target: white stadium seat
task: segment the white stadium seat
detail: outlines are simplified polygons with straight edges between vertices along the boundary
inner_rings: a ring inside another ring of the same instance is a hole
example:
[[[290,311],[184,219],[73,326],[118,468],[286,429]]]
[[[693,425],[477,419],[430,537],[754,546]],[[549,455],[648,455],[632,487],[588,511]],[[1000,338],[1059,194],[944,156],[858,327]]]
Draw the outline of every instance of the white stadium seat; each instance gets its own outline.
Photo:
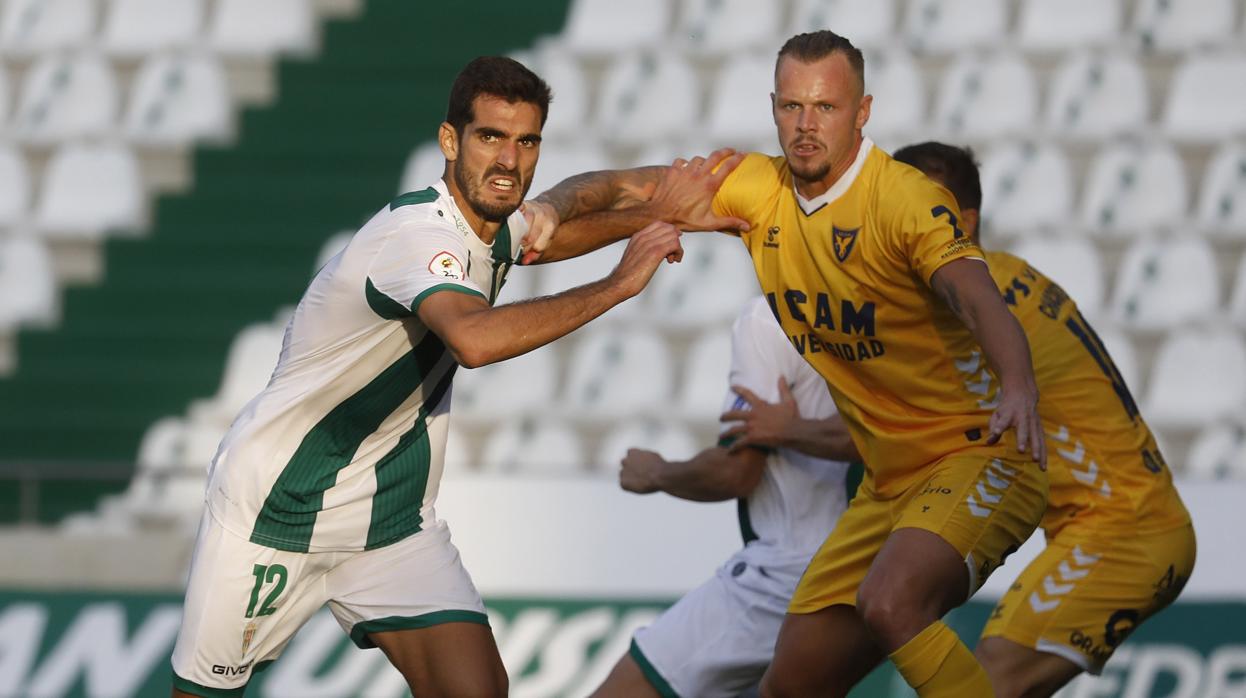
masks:
[[[20,150],[8,145],[0,145],[0,227],[8,227],[21,223],[27,216],[30,204],[31,184],[26,160]]]
[[[1228,43],[1232,38],[1235,0],[1138,0],[1130,32],[1144,49],[1158,49],[1166,51],[1182,51]]]
[[[1146,143],[1127,142],[1108,145],[1094,157],[1084,189],[1080,218],[1083,225],[1105,235],[1130,236],[1169,227],[1183,228],[1186,221],[1188,186],[1182,162],[1175,148],[1168,143],[1150,141]]]
[[[563,32],[567,47],[576,53],[589,54],[606,54],[656,46],[665,38],[671,25],[671,0],[631,0],[625,3],[614,0],[574,0],[569,9],[566,27]]]
[[[731,331],[726,327],[718,327],[706,331],[691,344],[687,351],[682,378],[675,404],[680,415],[688,419],[717,423],[729,385],[732,348]]]
[[[563,141],[552,139],[543,144],[531,187],[528,192],[528,198],[532,198],[552,187],[568,177],[590,171],[608,169],[613,165],[606,152],[595,142]]]
[[[108,133],[116,122],[120,101],[116,80],[110,64],[100,55],[90,52],[82,52],[75,54],[54,54],[43,57],[30,68],[23,81],[21,97],[12,123],[17,136],[24,141],[42,145],[52,144],[75,138],[103,136]]]
[[[1236,271],[1236,278],[1233,283],[1228,309],[1229,317],[1240,327],[1246,327],[1246,255],[1243,255]]]
[[[927,112],[924,81],[921,72],[913,58],[907,51],[895,50],[880,52],[871,52],[866,55],[866,92],[873,96],[869,121],[864,130],[872,135],[884,137],[907,134],[924,123]]]
[[[52,51],[79,47],[86,44],[95,30],[97,19],[97,9],[100,4],[97,0],[7,0],[0,8],[0,51],[11,56],[29,56]]]
[[[675,34],[682,38],[687,47],[697,52],[709,54],[726,54],[763,47],[773,51],[780,32],[783,6],[779,3],[750,0],[683,0]]]
[[[616,474],[628,450],[634,448],[654,451],[669,461],[684,461],[693,457],[705,447],[713,444],[699,444],[689,432],[678,424],[648,420],[634,420],[620,424],[605,435],[591,465],[600,472]]]
[[[561,403],[567,415],[579,418],[609,420],[657,410],[668,404],[673,394],[674,374],[670,354],[661,336],[656,333],[635,328],[628,331],[598,329],[587,336],[575,347]]]
[[[168,416],[159,419],[148,427],[140,442],[136,459],[139,471],[135,475],[136,480],[148,473],[171,470],[185,462],[184,454],[189,427],[186,421],[180,417]]]
[[[725,62],[713,83],[707,120],[710,137],[717,142],[730,143],[741,143],[762,140],[776,133],[770,96],[774,88],[775,57],[771,51],[763,54],[743,53],[734,55]]]
[[[1203,430],[1192,444],[1185,465],[1184,474],[1199,479],[1207,480],[1228,479],[1246,479],[1246,426],[1239,423],[1213,425]]]
[[[417,147],[408,157],[400,181],[399,194],[421,190],[431,185],[444,174],[445,159],[438,143],[434,140],[426,142]],[[538,161],[538,174],[541,165]]]
[[[0,333],[4,333],[16,326],[34,324],[51,324],[57,312],[57,289],[52,266],[52,257],[40,240],[27,237],[0,238]]]
[[[585,473],[587,464],[583,445],[576,431],[568,425],[557,420],[549,421],[533,418],[526,418],[505,423],[489,431],[479,457],[481,471],[495,473],[522,473],[528,475],[579,475]]]
[[[202,140],[222,140],[230,134],[231,101],[225,73],[217,59],[209,54],[153,55],[143,63],[136,76],[124,125],[126,136],[134,142],[161,145],[185,145]]]
[[[1197,214],[1197,221],[1201,229],[1212,234],[1240,237],[1246,237],[1246,142],[1224,143],[1217,151],[1208,166],[1202,181]]]
[[[626,246],[626,241],[619,241],[591,253],[574,258],[540,266],[540,275],[537,282],[536,291],[538,295],[551,295],[604,278],[613,270],[618,263]],[[594,323],[609,323],[639,316],[647,291],[639,297],[630,299],[614,307]],[[659,275],[666,270],[658,269]]]
[[[8,73],[1,64],[0,67],[0,126],[3,126],[8,120],[10,111],[11,97],[10,83]]]
[[[983,193],[982,228],[992,234],[1013,235],[1035,228],[1065,228],[1068,224],[1073,202],[1073,184],[1072,169],[1063,151],[1054,143],[1010,142],[993,148],[984,157],[981,168],[981,181]]]
[[[1032,237],[1021,240],[1015,250],[1015,254],[1062,287],[1086,316],[1094,317],[1102,306],[1104,294],[1104,278],[1102,262],[1094,243],[1084,238],[1066,238],[1052,239]]]
[[[944,73],[938,89],[934,118],[935,127],[955,137],[971,136],[976,139],[989,139],[1026,133],[1034,124],[1038,101],[1037,84],[1028,63],[1018,54],[1011,52],[980,54],[967,52],[958,55]]]
[[[1160,427],[1190,428],[1200,426],[1220,418],[1240,415],[1246,402],[1246,347],[1237,333],[1223,330],[1183,330],[1171,333],[1160,347],[1151,376],[1143,411],[1149,421]]]
[[[138,162],[130,150],[121,145],[104,143],[100,144],[72,144],[60,147],[51,157],[44,173],[35,223],[46,234],[57,237],[97,237],[110,229],[138,226],[142,217],[143,195]]]
[[[1028,51],[1061,51],[1086,47],[1099,47],[1113,44],[1119,40],[1124,8],[1120,0],[1024,0],[1019,15],[1017,32],[1020,45]]]
[[[919,52],[942,53],[957,52],[972,48],[994,47],[1002,43],[1007,37],[1007,4],[996,0],[910,0],[905,18],[903,35],[907,45]]]
[[[1095,326],[1095,331],[1126,384],[1135,396],[1140,394],[1141,389],[1145,387],[1141,383],[1141,375],[1137,357],[1133,344],[1127,335],[1107,327],[1101,327]]]
[[[473,369],[460,368],[456,372],[451,403],[454,416],[472,422],[495,422],[500,418],[525,414],[543,414],[554,400],[560,371],[556,351],[551,347],[543,347],[511,359]]]
[[[787,36],[823,29],[828,29],[848,38],[859,48],[875,47],[887,44],[894,40],[896,23],[896,0],[796,0]]]
[[[655,320],[671,331],[687,330],[712,325],[728,323],[748,300],[759,292],[752,260],[743,243],[735,236],[713,233],[689,233],[680,238],[685,253],[681,263],[660,268],[645,293],[646,317]]]
[[[313,48],[315,39],[314,13],[309,0],[264,0],[260,3],[253,0],[215,0],[209,29],[210,43],[214,49],[225,54],[265,56],[281,52],[307,52]]]
[[[1063,62],[1052,83],[1046,118],[1047,126],[1053,136],[1080,139],[1101,139],[1120,134],[1138,133],[1147,125],[1149,100],[1145,75],[1138,63],[1124,53],[1096,54],[1085,52],[1071,56]]]
[[[671,137],[685,133],[695,128],[701,99],[699,81],[691,66],[680,56],[670,53],[645,53],[631,54],[614,62],[606,75],[598,105],[597,121],[602,137],[608,141],[629,145],[641,145],[655,139]]]
[[[266,387],[277,364],[282,349],[285,325],[273,323],[262,323],[248,326],[233,339],[228,353],[221,383],[215,396],[198,406],[192,406],[191,415],[193,419],[209,419],[226,426],[241,412],[244,407]]]
[[[1201,238],[1166,236],[1153,239],[1140,240],[1131,245],[1120,264],[1112,301],[1112,315],[1117,322],[1136,329],[1156,330],[1193,323],[1210,318],[1217,309],[1219,297],[1219,286],[1214,253],[1210,245]]]
[[[159,51],[189,47],[197,42],[205,20],[205,0],[112,0],[103,25],[102,44],[110,54],[126,57],[139,57]]]
[[[537,53],[527,65],[550,85],[553,96],[553,102],[547,116],[547,120],[542,132],[545,145],[549,145],[552,139],[577,137],[583,135],[585,124],[589,123],[590,92],[588,83],[576,59],[567,53],[554,50],[547,50]]]
[[[1223,139],[1246,134],[1246,89],[1238,89],[1242,85],[1246,85],[1246,53],[1233,52],[1220,54],[1190,56],[1179,66],[1171,79],[1162,121],[1165,133],[1175,139],[1192,142],[1215,143]]]

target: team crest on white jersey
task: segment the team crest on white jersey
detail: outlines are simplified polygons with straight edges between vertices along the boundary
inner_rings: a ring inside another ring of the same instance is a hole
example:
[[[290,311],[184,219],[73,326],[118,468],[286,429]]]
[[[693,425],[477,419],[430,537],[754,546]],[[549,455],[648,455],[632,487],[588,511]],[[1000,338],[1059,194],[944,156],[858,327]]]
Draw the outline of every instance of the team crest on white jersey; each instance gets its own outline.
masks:
[[[433,274],[443,278],[455,280],[463,280],[465,277],[465,273],[462,263],[454,255],[447,251],[442,251],[434,256],[429,265],[429,271]]]

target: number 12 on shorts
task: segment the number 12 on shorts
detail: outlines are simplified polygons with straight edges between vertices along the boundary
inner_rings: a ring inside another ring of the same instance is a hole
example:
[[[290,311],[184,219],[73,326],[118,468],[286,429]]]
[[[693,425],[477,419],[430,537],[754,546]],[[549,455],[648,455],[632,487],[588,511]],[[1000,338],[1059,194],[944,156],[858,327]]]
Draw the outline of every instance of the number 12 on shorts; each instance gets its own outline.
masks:
[[[255,564],[252,573],[255,579],[245,617],[265,616],[273,614],[276,610],[274,604],[286,586],[288,574],[286,569],[283,565],[275,564],[267,566]],[[256,607],[264,584],[272,584],[271,588],[257,612]]]

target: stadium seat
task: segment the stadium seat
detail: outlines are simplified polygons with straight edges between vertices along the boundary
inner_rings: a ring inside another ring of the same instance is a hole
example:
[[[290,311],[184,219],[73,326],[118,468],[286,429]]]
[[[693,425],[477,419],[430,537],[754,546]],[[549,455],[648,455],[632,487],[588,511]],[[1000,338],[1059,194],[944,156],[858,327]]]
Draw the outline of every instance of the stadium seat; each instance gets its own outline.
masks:
[[[1007,37],[1007,4],[996,0],[910,0],[904,23],[903,36],[908,46],[917,52],[938,53],[952,53],[974,48],[987,48],[1000,45]]]
[[[1059,69],[1051,86],[1046,118],[1048,128],[1055,137],[1085,140],[1100,140],[1114,135],[1137,134],[1148,125],[1148,95],[1145,75],[1137,62],[1124,53],[1107,54],[1083,52],[1067,58]]]
[[[1185,464],[1184,475],[1203,480],[1246,479],[1246,426],[1240,423],[1214,425],[1203,430],[1192,444]]]
[[[0,128],[7,124],[10,115],[11,97],[10,83],[8,73],[2,64],[0,64]]]
[[[668,348],[657,333],[636,328],[626,331],[597,328],[577,345],[572,356],[562,403],[567,415],[590,420],[611,420],[658,409],[668,404],[673,394],[674,377]]]
[[[697,76],[689,64],[675,53],[632,53],[614,62],[605,77],[598,105],[597,124],[604,140],[625,145],[642,145],[656,139],[673,137],[697,128],[701,91]]]
[[[436,141],[427,141],[412,151],[407,160],[401,177],[398,194],[421,190],[429,186],[444,174],[445,160],[439,145]],[[530,194],[540,193],[534,190],[530,190]],[[540,161],[538,161],[538,174],[540,169]]]
[[[1051,142],[1036,143],[1027,141],[1005,143],[990,150],[982,160],[981,181],[983,192],[982,227],[984,232],[1008,236],[1036,228],[1067,228],[1073,201],[1073,180],[1071,166],[1061,148]]]
[[[480,470],[491,473],[521,473],[527,475],[552,475],[569,476],[582,475],[586,469],[585,451],[578,433],[568,425],[559,421],[546,421],[533,418],[525,418],[505,423],[489,431],[482,448],[480,458]]]
[[[710,137],[717,142],[740,143],[755,141],[773,136],[775,130],[770,95],[774,90],[774,53],[742,53],[734,55],[725,62],[713,83],[707,120]]]
[[[304,53],[314,48],[315,36],[314,14],[309,0],[265,0],[259,3],[252,0],[214,0],[209,32],[211,46],[221,53],[235,55],[268,56],[279,52]]]
[[[208,54],[171,54],[153,56],[144,62],[136,75],[124,124],[125,134],[133,142],[151,145],[181,146],[202,140],[222,140],[230,134],[231,102],[225,73],[216,59]]]
[[[675,404],[680,415],[687,419],[716,423],[729,387],[729,377],[732,353],[731,332],[725,325],[706,330],[688,347],[681,382]]]
[[[1156,330],[1188,324],[1210,318],[1218,310],[1219,288],[1214,251],[1202,238],[1169,236],[1136,241],[1126,252],[1120,264],[1112,301],[1112,316],[1120,324],[1137,329]]]
[[[1186,223],[1187,201],[1187,183],[1181,159],[1173,146],[1162,142],[1124,142],[1107,145],[1094,158],[1085,184],[1080,216],[1082,224],[1098,233],[1110,236],[1131,236],[1169,227],[1183,228]]]
[[[567,47],[576,53],[599,55],[657,46],[666,36],[671,25],[671,0],[635,0],[625,3],[614,0],[574,0],[568,11],[568,17],[563,33]]]
[[[1184,51],[1228,43],[1232,38],[1235,0],[1138,0],[1130,32],[1143,49],[1156,49],[1164,51]]]
[[[26,159],[19,149],[6,145],[0,145],[0,227],[9,227],[22,223],[29,212],[31,187]]]
[[[915,61],[907,51],[894,50],[868,53],[865,57],[866,65],[866,92],[873,96],[869,121],[865,129],[876,141],[880,138],[907,135],[922,125],[927,115],[924,79]]]
[[[175,416],[167,416],[159,419],[148,427],[139,444],[137,459],[138,470],[135,475],[135,481],[154,472],[167,471],[178,467],[185,462],[185,450],[189,427],[183,418]]]
[[[36,324],[50,325],[57,314],[57,288],[52,266],[52,259],[45,246],[37,239],[25,237],[0,238],[0,334],[5,333],[18,326]]]
[[[787,36],[823,29],[830,29],[848,38],[859,48],[873,48],[891,43],[895,38],[896,16],[895,0],[796,0]]]
[[[1019,54],[1008,52],[989,54],[967,52],[958,54],[941,79],[935,107],[934,126],[954,138],[974,137],[977,141],[1027,133],[1034,124],[1038,101],[1037,83],[1029,66]]]
[[[550,347],[543,347],[511,359],[473,369],[457,369],[453,388],[452,404],[455,417],[471,422],[495,422],[501,418],[525,413],[544,414],[554,400],[559,376],[557,353]]]
[[[1162,119],[1163,131],[1172,138],[1187,142],[1216,143],[1223,139],[1246,134],[1246,90],[1229,87],[1246,85],[1246,54],[1239,52],[1188,56],[1177,69],[1171,80]]]
[[[582,137],[585,125],[589,122],[590,94],[589,85],[576,59],[568,54],[551,48],[537,53],[527,65],[550,85],[554,98],[554,106],[549,110],[546,124],[541,131],[547,146],[552,139]]]
[[[654,451],[669,461],[684,461],[690,459],[704,448],[714,444],[699,444],[689,431],[675,423],[646,420],[632,420],[621,424],[609,431],[604,437],[593,459],[592,467],[600,473],[617,474],[622,460],[630,449],[634,448]]]
[[[95,29],[97,9],[100,3],[95,0],[7,0],[0,8],[0,51],[9,56],[26,57],[58,50],[76,48],[88,44]]]
[[[690,50],[700,53],[721,55],[763,47],[771,51],[780,32],[783,6],[779,3],[769,2],[759,3],[754,0],[682,0],[676,33]]]
[[[201,33],[205,15],[205,0],[112,0],[104,21],[101,40],[106,51],[115,56],[133,58],[160,51],[190,47],[196,43]]]
[[[1240,327],[1246,327],[1246,255],[1243,255],[1236,271],[1236,278],[1233,283],[1228,309],[1229,317]]]
[[[1238,237],[1246,237],[1246,142],[1224,143],[1214,155],[1202,180],[1197,216],[1198,227],[1208,234]]]
[[[1143,413],[1149,421],[1160,427],[1189,428],[1201,426],[1217,419],[1241,414],[1246,400],[1246,347],[1238,333],[1221,329],[1208,330],[1184,329],[1168,336],[1160,347],[1151,376]]]
[[[44,174],[35,221],[40,230],[52,237],[97,237],[112,229],[134,227],[140,223],[143,203],[143,193],[138,164],[131,150],[117,144],[69,144],[58,149],[49,160]]]
[[[1136,354],[1133,344],[1127,335],[1108,327],[1103,327],[1096,325],[1094,329],[1126,384],[1135,396],[1139,396],[1144,388]]]
[[[1092,242],[1084,238],[1066,238],[1052,239],[1031,237],[1022,240],[1015,249],[1015,254],[1062,287],[1077,304],[1085,316],[1094,317],[1102,305],[1104,294],[1103,268],[1099,253]]]
[[[49,145],[77,138],[103,136],[111,130],[116,122],[120,99],[114,74],[108,62],[100,55],[90,52],[82,52],[75,54],[53,54],[41,58],[30,68],[24,79],[19,103],[13,119],[14,132],[19,139],[35,144]]]
[[[568,141],[552,139],[542,144],[541,152],[528,197],[532,198],[554,186],[567,177],[585,172],[610,168],[612,164],[606,152],[595,142]]]
[[[536,294],[541,295],[551,295],[604,278],[613,270],[618,263],[626,246],[626,241],[620,241],[588,254],[574,258],[539,266],[539,275],[536,285]],[[646,291],[636,298],[630,299],[610,310],[594,323],[611,323],[637,317],[641,311],[644,299],[651,291]],[[658,269],[658,276],[667,269]]]
[[[220,425],[229,425],[245,406],[267,386],[282,350],[285,329],[284,324],[263,323],[248,326],[233,339],[227,356],[221,384],[213,398],[192,404],[189,413],[194,421],[209,420]]]
[[[1111,45],[1119,40],[1124,9],[1120,0],[1024,0],[1020,9],[1017,34],[1021,47],[1028,51],[1053,52],[1088,47],[1101,47]]]
[[[751,258],[743,243],[735,236],[711,233],[694,233],[681,236],[684,253],[682,263],[659,269],[645,294],[645,317],[657,321],[669,331],[678,331],[728,323],[749,299],[760,292]]]

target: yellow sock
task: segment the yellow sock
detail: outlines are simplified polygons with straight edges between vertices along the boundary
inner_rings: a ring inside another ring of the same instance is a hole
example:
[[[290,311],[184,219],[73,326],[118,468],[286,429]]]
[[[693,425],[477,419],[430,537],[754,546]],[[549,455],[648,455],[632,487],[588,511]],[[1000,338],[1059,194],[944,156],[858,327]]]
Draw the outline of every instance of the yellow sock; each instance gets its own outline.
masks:
[[[984,670],[970,651],[947,625],[940,621],[936,621],[889,656],[899,672],[921,698],[992,698],[994,694],[989,680]]]

